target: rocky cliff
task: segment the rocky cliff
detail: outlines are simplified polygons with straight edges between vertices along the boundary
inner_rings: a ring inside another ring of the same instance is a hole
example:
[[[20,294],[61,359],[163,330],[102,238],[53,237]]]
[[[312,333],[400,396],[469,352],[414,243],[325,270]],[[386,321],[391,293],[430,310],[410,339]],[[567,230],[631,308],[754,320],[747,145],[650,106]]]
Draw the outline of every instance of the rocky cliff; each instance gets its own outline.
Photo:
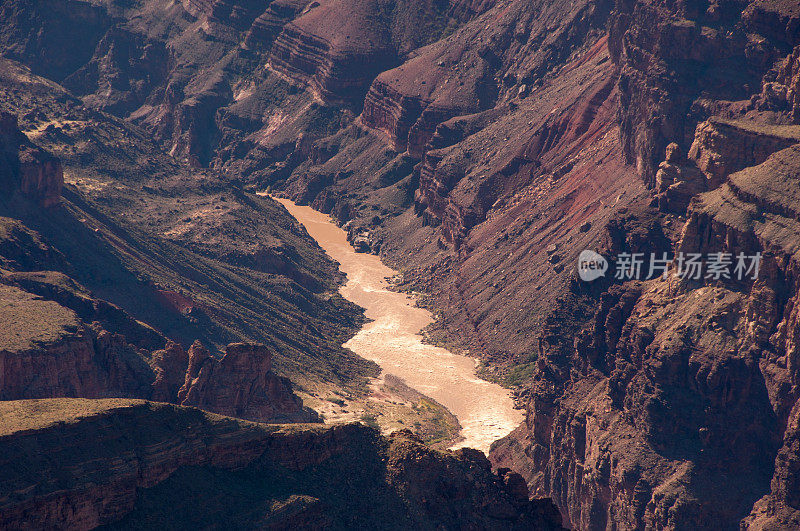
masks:
[[[91,398],[107,396],[132,396],[146,390],[146,385],[140,379],[144,364],[135,351],[125,350],[126,345],[112,339],[106,331],[101,337],[86,327],[73,312],[53,301],[47,301],[12,286],[2,286],[3,339],[0,349],[2,376],[0,383],[0,398],[7,400],[30,398],[76,396]]]
[[[770,411],[777,425],[773,430],[774,444],[781,449],[770,453],[771,491],[757,502],[745,523],[754,528],[777,528],[799,520],[800,506],[790,494],[793,470],[797,467],[797,456],[792,450],[796,437],[797,381],[796,344],[796,299],[798,291],[796,276],[796,247],[793,241],[793,226],[799,218],[795,210],[799,147],[795,145],[772,155],[762,164],[730,175],[726,183],[717,190],[701,196],[690,208],[690,214],[681,244],[686,249],[713,249],[750,253],[760,252],[764,254],[763,277],[752,285],[743,318],[748,328],[741,334],[743,346],[758,364],[764,394],[769,400]],[[698,238],[698,234],[708,235],[707,243]]]
[[[430,337],[481,355],[486,375],[517,386],[516,396],[527,411],[526,424],[492,450],[493,463],[522,472],[533,494],[553,497],[568,524],[578,528],[692,528],[781,527],[796,518],[787,488],[792,481],[794,382],[787,369],[793,300],[794,145],[798,144],[793,95],[797,16],[793,3],[674,5],[655,2],[571,5],[574,18],[548,24],[548,12],[507,1],[373,81],[358,124],[370,130],[365,136],[346,132],[316,144],[325,156],[302,163],[290,178],[287,193],[345,220],[353,241],[403,268],[407,288],[432,294],[424,303],[443,315]],[[720,278],[696,283],[672,281],[582,283],[573,272],[576,254],[587,247],[612,256],[622,252],[764,254],[763,279],[739,283]],[[567,6],[549,5],[563,19]],[[461,68],[476,79],[453,77]],[[610,23],[607,41],[601,33],[606,20]],[[539,52],[522,54],[533,42]]]
[[[800,13],[795,2],[693,2],[677,5],[656,1],[618,2],[610,22],[610,47],[621,69],[620,86],[622,98],[621,122],[626,158],[635,164],[647,183],[653,185],[657,165],[668,143],[675,141],[685,152],[692,138],[695,124],[711,114],[704,102],[744,100],[760,92],[763,75],[796,47],[798,17]]]
[[[794,236],[797,167],[797,126],[785,125],[790,109],[782,116],[757,119],[751,115],[739,122],[717,117],[698,125],[688,158],[681,155],[677,143],[670,146],[655,180],[661,184],[678,175],[664,197],[673,200],[682,188],[686,218],[662,217],[647,209],[625,214],[607,226],[603,247],[610,257],[622,252],[726,254],[764,257],[758,272],[734,276],[735,257],[727,274],[690,280],[674,278],[590,286],[575,278],[570,293],[547,321],[528,400],[526,423],[492,450],[495,462],[522,471],[536,493],[552,495],[571,525],[589,529],[613,525],[625,528],[732,528],[777,529],[797,523],[797,505],[786,492],[792,480],[796,375],[793,368],[796,246]]]
[[[272,353],[265,345],[233,344],[227,346],[225,354],[219,360],[213,359],[200,343],[194,343],[188,353],[188,365],[184,383],[176,397],[181,405],[192,406],[217,413],[260,422],[307,422],[318,421],[318,416],[302,406],[302,401],[292,393],[290,383],[277,377],[272,370]]]
[[[308,88],[316,97],[326,102],[343,101],[357,102],[362,92],[375,75],[385,69],[395,60],[388,27],[383,25],[384,20],[379,15],[379,3],[372,1],[334,0],[323,4],[309,5],[303,15],[286,25],[273,46],[269,59],[270,66],[296,83]]]
[[[568,5],[561,3],[542,3],[534,6],[524,2],[509,2],[501,8],[496,8],[460,28],[453,34],[418,51],[417,55],[397,68],[384,72],[376,78],[365,100],[361,120],[363,124],[386,134],[397,151],[407,150],[417,158],[421,157],[437,126],[453,117],[467,115],[494,107],[498,99],[509,94],[526,97],[533,88],[534,80],[571,52],[591,30],[603,23],[602,14],[608,8],[602,3],[580,3]]]
[[[3,114],[0,152],[7,163],[2,165],[2,185],[9,190],[0,204],[4,217],[0,218],[0,280],[4,328],[0,349],[1,366],[0,397],[4,400],[57,397],[117,397],[154,399],[179,403],[178,395],[187,378],[190,358],[180,345],[167,340],[167,335],[177,339],[174,315],[201,317],[196,301],[173,290],[158,289],[137,279],[131,284],[131,272],[123,265],[126,254],[147,264],[150,271],[161,269],[153,247],[145,252],[131,232],[116,225],[71,190],[63,209],[41,209],[60,203],[63,173],[60,159],[36,146],[19,128],[15,115]],[[219,362],[205,350],[208,363],[201,385],[190,392],[200,406],[263,421],[309,421],[317,419],[292,392],[290,383],[272,371],[272,353],[256,341],[232,346],[231,353]],[[25,98],[4,100],[45,125],[28,127],[30,137],[54,147],[70,159],[74,138],[88,139],[75,124],[82,123],[93,130],[89,137],[110,124],[91,122],[57,86],[39,81],[10,61],[3,70],[5,84],[25,83],[28,90],[38,90],[40,101],[51,98],[51,121],[37,109],[29,112]],[[218,257],[237,267],[264,275],[294,276],[309,289],[324,290],[324,282],[287,264],[286,260],[300,260],[296,250],[285,238],[281,241],[270,234],[268,251],[261,242],[258,249],[215,249],[212,237],[202,236],[204,253]],[[120,145],[130,157],[147,146],[122,132]],[[105,164],[117,171],[120,154],[110,156],[103,146]],[[136,318],[138,304],[147,300],[145,311]],[[84,179],[93,171],[84,166],[79,170]],[[234,211],[244,205],[225,201]],[[126,285],[136,293],[126,297]],[[214,363],[221,367],[207,375]],[[99,297],[98,291],[117,303]]]
[[[0,111],[0,156],[4,165],[0,171],[0,189],[10,195],[19,192],[46,208],[57,206],[60,202],[63,174],[61,163],[56,157],[32,144],[19,129],[15,115]]]
[[[75,310],[81,311],[80,302],[102,309],[109,303],[90,299],[80,292],[71,292],[74,298],[60,297],[60,302],[16,287],[27,284],[25,275],[10,274],[0,278],[0,310],[4,324],[0,345],[0,400],[61,397],[103,398],[108,397],[144,398],[195,406],[210,411],[262,422],[315,422],[319,420],[292,391],[290,381],[279,378],[271,369],[272,356],[265,345],[247,344],[232,344],[218,361],[198,342],[187,353],[177,344],[170,342],[165,349],[152,352],[132,344],[124,335],[107,331],[104,327],[120,330],[117,322],[102,318],[99,311],[81,318]],[[37,291],[57,291],[60,283],[72,282],[69,278],[49,272],[50,279],[38,278]],[[128,331],[132,339],[139,337],[149,342],[158,340],[159,335],[134,321]],[[127,317],[120,309],[114,308],[117,317]]]
[[[548,503],[530,501],[515,488],[514,474],[494,475],[482,454],[467,450],[454,453],[433,452],[403,434],[384,440],[368,427],[350,425],[328,427],[260,425],[204,413],[199,410],[138,401],[62,399],[2,402],[0,412],[4,420],[0,440],[4,486],[0,504],[0,525],[7,528],[55,526],[86,529],[104,525],[126,528],[154,525],[168,526],[222,523],[247,527],[364,527],[401,528],[476,527],[486,529],[531,528],[560,529],[558,515]]]
[[[98,114],[59,86],[35,75],[19,64],[2,59],[0,82],[10,89],[2,94],[2,107],[16,110],[21,128],[31,140],[61,158],[66,180],[60,209],[36,209],[20,198],[0,204],[9,228],[1,237],[2,268],[17,272],[57,271],[75,280],[96,300],[108,302],[161,334],[161,340],[144,344],[130,333],[135,328],[121,322],[103,324],[104,330],[125,335],[129,342],[150,352],[163,347],[167,337],[187,348],[198,338],[214,353],[231,343],[242,342],[275,345],[275,371],[310,382],[358,381],[373,368],[340,348],[347,331],[356,326],[357,310],[334,294],[340,278],[334,266],[277,203],[247,194],[217,172],[193,172],[162,151],[149,135],[107,114]],[[88,325],[97,319],[84,307],[78,312]],[[39,294],[48,298],[55,296],[43,288]],[[320,378],[313,376],[317,369],[326,374]]]

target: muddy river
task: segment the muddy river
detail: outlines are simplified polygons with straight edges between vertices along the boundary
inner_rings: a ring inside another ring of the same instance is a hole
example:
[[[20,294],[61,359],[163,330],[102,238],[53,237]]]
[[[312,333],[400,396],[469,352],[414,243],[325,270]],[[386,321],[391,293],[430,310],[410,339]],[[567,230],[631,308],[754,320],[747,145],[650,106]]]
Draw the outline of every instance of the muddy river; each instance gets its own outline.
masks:
[[[330,256],[340,264],[340,268],[347,276],[347,281],[340,291],[346,299],[364,308],[367,317],[371,319],[357,334],[344,345],[360,356],[375,362],[387,373],[400,377],[411,387],[443,404],[457,417],[462,427],[463,440],[454,447],[472,447],[487,452],[492,442],[506,435],[523,421],[522,413],[514,408],[508,390],[475,377],[476,361],[472,358],[452,353],[445,349],[424,343],[421,330],[434,321],[431,312],[414,306],[414,299],[408,295],[390,290],[387,280],[398,273],[383,264],[377,256],[355,252],[347,240],[345,232],[333,223],[330,217],[305,206],[298,206],[286,199],[278,199]]]

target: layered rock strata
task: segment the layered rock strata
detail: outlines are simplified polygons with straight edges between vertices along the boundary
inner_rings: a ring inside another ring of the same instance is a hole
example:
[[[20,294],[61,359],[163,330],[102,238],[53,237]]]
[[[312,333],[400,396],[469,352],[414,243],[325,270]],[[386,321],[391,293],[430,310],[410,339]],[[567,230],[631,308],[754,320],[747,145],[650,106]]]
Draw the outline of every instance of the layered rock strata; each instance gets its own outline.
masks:
[[[292,391],[290,382],[275,375],[271,368],[272,355],[266,346],[253,344],[231,344],[221,359],[216,359],[198,342],[186,353],[179,345],[170,342],[165,349],[151,353],[131,345],[123,335],[107,332],[97,320],[90,325],[85,324],[74,311],[53,300],[46,300],[11,285],[0,284],[0,309],[4,323],[0,345],[0,400],[61,397],[101,398],[110,397],[143,398],[196,406],[206,410],[262,422],[317,422],[318,418]]]
[[[799,215],[794,207],[798,175],[798,146],[774,152],[763,163],[732,174],[715,190],[699,195],[689,204],[688,218],[675,243],[674,252],[760,257],[759,268],[735,273],[733,257],[728,279],[695,281],[671,279],[618,285],[584,303],[600,305],[583,326],[568,318],[552,321],[552,336],[542,351],[526,424],[492,451],[496,462],[522,470],[535,492],[552,495],[571,524],[585,529],[613,525],[635,528],[738,526],[760,529],[778,528],[798,521],[798,503],[788,494],[796,464],[794,419],[797,401],[796,344],[797,247],[793,240]],[[660,252],[653,244],[658,238],[637,239],[630,224],[614,250]]]
[[[271,68],[311,91],[316,97],[325,102],[344,102],[357,103],[367,86],[378,73],[389,67],[394,60],[389,31],[379,15],[377,2],[370,0],[335,0],[319,5],[310,5],[304,14],[286,25],[272,47],[269,60]]]
[[[648,185],[653,185],[658,164],[667,145],[674,141],[686,153],[697,123],[708,117],[708,112],[696,109],[695,103],[697,99],[735,101],[755,96],[762,84],[762,78],[775,62],[789,54],[797,44],[797,28],[800,21],[800,11],[793,2],[748,2],[745,7],[724,3],[670,5],[656,0],[626,4],[618,3],[610,22],[610,49],[621,69],[620,87],[622,106],[621,116],[624,149],[629,161],[634,163]],[[785,66],[781,78],[790,83],[792,66]],[[789,106],[784,95],[782,107]]]
[[[485,529],[559,529],[558,515],[546,501],[531,502],[516,488],[518,477],[507,472],[501,477],[493,475],[483,454],[468,450],[451,453],[434,452],[403,434],[384,440],[372,429],[357,425],[327,427],[258,425],[206,413],[195,409],[137,401],[64,399],[2,402],[0,408],[4,421],[0,436],[3,494],[0,498],[0,523],[4,528],[41,527],[94,528],[105,524],[133,528],[157,520],[160,525],[234,523],[247,527],[373,527],[394,528],[473,527]]]

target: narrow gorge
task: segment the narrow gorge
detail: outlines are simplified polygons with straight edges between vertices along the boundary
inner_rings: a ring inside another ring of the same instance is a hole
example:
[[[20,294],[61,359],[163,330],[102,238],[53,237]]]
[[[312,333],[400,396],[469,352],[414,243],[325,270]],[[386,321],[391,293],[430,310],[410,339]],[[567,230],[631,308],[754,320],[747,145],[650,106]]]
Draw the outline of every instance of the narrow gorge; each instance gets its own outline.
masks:
[[[382,263],[377,256],[365,253],[357,253],[348,241],[346,232],[334,224],[330,217],[307,207],[299,206],[286,199],[277,199],[304,227],[347,276],[347,282],[339,289],[344,298],[364,308],[366,317],[370,320],[358,333],[343,345],[358,355],[378,364],[384,372],[401,378],[412,388],[434,399],[455,414],[462,428],[461,440],[454,446],[476,448],[488,454],[490,445],[508,434],[522,422],[522,414],[516,409],[508,391],[497,385],[478,378],[475,374],[477,359],[452,353],[443,348],[425,343],[421,331],[434,321],[429,311],[416,307],[414,296],[392,290],[388,281],[398,273]]]

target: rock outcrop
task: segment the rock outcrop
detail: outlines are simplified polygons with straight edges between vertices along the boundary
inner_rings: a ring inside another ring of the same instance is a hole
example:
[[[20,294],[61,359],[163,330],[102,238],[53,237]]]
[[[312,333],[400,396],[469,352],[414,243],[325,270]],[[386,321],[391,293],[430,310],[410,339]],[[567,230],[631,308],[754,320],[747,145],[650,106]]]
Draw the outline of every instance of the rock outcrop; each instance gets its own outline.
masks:
[[[793,2],[747,2],[747,6],[726,8],[725,3],[693,4],[669,4],[653,1],[617,4],[610,23],[610,49],[621,69],[620,88],[622,105],[621,116],[624,149],[629,161],[635,164],[648,185],[653,186],[658,164],[667,145],[674,141],[687,153],[696,124],[710,115],[694,106],[697,100],[743,100],[755,95],[762,84],[762,78],[778,59],[787,55],[797,43],[797,29],[800,13]]]
[[[676,143],[670,143],[666,149],[665,159],[659,166],[656,175],[654,188],[659,207],[664,212],[684,212],[692,197],[708,189],[709,180],[703,172],[697,166],[697,162],[688,160]],[[699,144],[695,152],[705,151],[706,147]]]
[[[389,30],[379,12],[379,4],[373,0],[332,0],[321,4],[311,4],[303,15],[286,25],[272,48],[269,60],[271,67],[294,82],[306,87],[321,101],[357,103],[367,86],[378,73],[386,69],[395,61]]]
[[[9,196],[18,191],[28,198],[38,202],[42,207],[49,208],[59,205],[61,200],[61,189],[63,185],[63,169],[58,158],[32,144],[19,129],[16,116],[0,111],[0,160],[3,166],[0,170],[0,189],[4,190]]]
[[[282,431],[206,414],[201,411],[139,401],[63,399],[4,402],[0,404],[5,422],[0,442],[5,448],[2,464],[6,495],[0,503],[0,522],[3,527],[46,527],[59,526],[88,529],[117,521],[134,509],[141,490],[151,488],[167,479],[183,466],[209,466],[224,470],[236,470],[251,464],[271,446],[275,449],[269,453],[274,462],[292,468],[304,467],[323,461],[342,448],[335,442],[337,434],[335,429],[326,434],[310,430],[293,436],[290,431],[282,433],[298,440],[294,447],[281,435]],[[53,484],[51,479],[61,475],[65,482],[60,486]],[[308,443],[318,438],[315,453],[302,454],[316,446]],[[67,432],[60,435],[58,425],[63,421]],[[48,447],[47,454],[35,449]]]
[[[41,237],[13,220],[0,217],[0,254],[3,268],[23,269],[15,272],[0,271],[0,315],[3,325],[0,335],[0,400],[61,397],[104,398],[139,398],[186,404],[262,422],[316,422],[320,419],[293,393],[289,381],[279,377],[272,371],[272,352],[260,344],[231,344],[220,361],[215,358],[197,341],[188,352],[149,326],[134,319],[121,308],[91,296],[88,290],[63,273],[51,271],[24,271],[47,265],[69,268],[63,256],[41,241]],[[165,349],[155,349],[166,342]]]
[[[788,115],[792,123],[796,124],[800,123],[800,74],[800,46],[796,46],[792,53],[783,60],[783,64],[779,68],[775,81],[767,81],[763,83],[761,94],[755,95],[750,99],[757,110],[784,113]]]
[[[186,380],[189,364],[189,355],[179,344],[169,341],[165,348],[152,353],[149,361],[154,373],[151,399],[160,402],[180,402],[179,393]]]
[[[668,279],[614,286],[598,297],[569,303],[575,307],[597,304],[593,319],[582,322],[565,316],[552,320],[552,340],[542,350],[529,404],[527,424],[492,450],[497,463],[521,470],[536,493],[552,495],[570,524],[583,528],[618,526],[636,528],[743,526],[756,529],[782,528],[798,520],[798,503],[790,494],[797,465],[795,417],[797,404],[796,324],[797,277],[796,204],[800,148],[796,145],[773,153],[761,164],[731,174],[719,188],[697,196],[688,206],[688,219],[674,241],[674,253],[729,253],[732,258],[726,278],[701,277],[699,281]],[[750,257],[761,256],[758,269],[735,272],[739,254]],[[638,251],[661,253],[650,236]],[[613,252],[635,252],[626,236]]]
[[[10,1],[4,3],[0,10],[0,16],[5,22],[0,29],[0,47],[3,51],[3,56],[31,65],[36,74],[43,75],[57,82],[61,82],[90,59],[97,43],[112,23],[111,17],[103,6],[78,0],[70,0],[61,3],[50,4]],[[78,34],[72,28],[82,28]]]
[[[146,378],[147,366],[136,351],[119,336],[114,336],[105,331],[96,332],[85,326],[75,313],[53,301],[44,300],[14,287],[0,285],[0,305],[4,323],[0,345],[0,400],[51,397],[79,397],[94,398],[114,396],[131,397],[150,394]]]
[[[286,376],[304,386],[310,382],[360,382],[376,370],[373,365],[340,348],[346,333],[357,326],[359,310],[339,297],[331,297],[341,279],[336,267],[276,202],[245,193],[216,171],[192,171],[162,151],[153,137],[119,119],[90,109],[61,87],[6,59],[0,59],[0,83],[4,88],[1,106],[18,114],[20,127],[38,145],[59,156],[71,178],[62,195],[63,208],[43,209],[17,195],[0,194],[0,274],[13,273],[12,285],[73,310],[88,331],[97,320],[101,329],[122,337],[150,363],[149,354],[163,348],[169,339],[186,347],[198,339],[214,353],[237,341],[274,346],[275,366]],[[177,387],[169,383],[174,401],[186,375],[183,366]],[[73,280],[81,289],[69,287]]]
[[[448,241],[459,243],[474,226],[485,220],[488,212],[497,201],[513,194],[543,175],[551,175],[557,180],[572,170],[575,158],[581,147],[594,140],[611,124],[616,97],[613,76],[606,66],[607,54],[604,39],[600,41],[567,70],[571,72],[564,76],[580,76],[584,81],[584,88],[569,99],[562,95],[563,108],[551,112],[535,131],[526,131],[525,143],[517,143],[498,160],[492,172],[482,177],[480,185],[468,191],[463,181],[471,162],[462,149],[481,137],[480,131],[499,118],[500,112],[496,110],[474,115],[456,118],[441,124],[428,145],[429,149],[420,168],[419,187],[415,193],[416,207],[422,214],[426,223],[441,224],[441,232]],[[555,94],[544,88],[540,97],[548,103]],[[559,90],[563,85],[556,83],[551,90]]]
[[[298,15],[299,15],[309,2],[308,0],[275,0],[269,4],[267,10],[255,19],[244,40],[244,45],[252,49],[269,50],[274,41],[280,34],[284,26]]]
[[[146,36],[122,27],[111,27],[97,43],[90,61],[64,79],[64,86],[80,93],[86,92],[88,88],[96,89],[84,97],[85,102],[95,108],[122,116],[126,116],[142,106],[148,100],[150,95],[168,76],[169,53],[163,43],[150,39]]]
[[[533,5],[523,2],[511,2],[508,6],[480,16],[451,35],[418,51],[415,56],[399,67],[382,73],[375,79],[365,100],[361,120],[363,124],[386,135],[396,150],[406,150],[417,159],[421,158],[438,125],[452,118],[474,113],[494,107],[498,103],[514,96],[527,97],[534,81],[560,60],[565,60],[589,33],[590,40],[595,27],[602,22],[605,5],[582,2],[569,4],[552,2]]]
[[[721,185],[727,176],[742,169],[760,164],[766,160],[768,156],[775,152],[800,142],[800,126],[788,126],[761,124],[743,121],[734,121],[717,118],[712,118],[697,125],[694,140],[687,156],[696,161],[697,165],[706,176],[708,189],[714,189]]]
[[[713,117],[698,124],[688,157],[683,156],[677,143],[673,143],[667,146],[665,161],[660,164],[656,174],[655,191],[661,210],[679,213],[685,212],[691,198],[702,192],[715,189],[723,184],[729,175],[745,168],[761,164],[773,153],[800,142],[800,126],[764,124],[756,122]]]
[[[530,502],[515,488],[514,475],[494,476],[484,455],[468,450],[451,453],[433,452],[402,433],[385,441],[374,430],[356,424],[329,427],[260,425],[214,415],[194,409],[138,401],[62,399],[2,402],[0,408],[4,422],[0,434],[0,466],[3,485],[0,498],[0,526],[5,528],[40,527],[94,528],[103,525],[139,526],[155,520],[166,526],[223,523],[254,527],[304,527],[415,528],[560,529],[557,512],[547,501]]]
[[[188,14],[206,22],[205,29],[213,35],[215,31],[225,31],[228,27],[240,31],[248,29],[251,25],[255,17],[262,13],[263,3],[257,0],[234,1],[230,0],[181,0],[181,4]]]
[[[302,401],[292,393],[290,383],[272,373],[272,354],[267,346],[240,343],[228,345],[224,354],[219,360],[212,358],[200,343],[194,343],[188,353],[188,365],[184,383],[177,395],[178,404],[192,406],[216,413],[259,422],[318,422],[318,416],[312,411],[302,406]]]
[[[123,335],[107,332],[98,320],[86,325],[77,313],[53,300],[47,300],[12,285],[0,284],[0,311],[4,324],[0,337],[0,400],[70,397],[91,398],[141,398],[195,406],[209,411],[261,422],[318,422],[319,418],[313,411],[303,407],[302,402],[292,391],[290,382],[277,376],[272,370],[272,355],[266,346],[253,344],[230,344],[222,358],[216,359],[197,341],[187,353],[177,344],[169,342],[165,348],[152,353],[133,347]],[[14,284],[19,275],[11,275],[2,280]]]
[[[798,471],[800,456],[798,449],[800,442],[800,420],[797,415],[800,409],[796,403],[789,417],[783,439],[783,444],[776,457],[775,464],[775,472],[771,482],[771,492],[756,502],[751,513],[742,521],[742,527],[755,530],[765,530],[792,529],[800,526],[800,500],[797,495],[800,490]]]

